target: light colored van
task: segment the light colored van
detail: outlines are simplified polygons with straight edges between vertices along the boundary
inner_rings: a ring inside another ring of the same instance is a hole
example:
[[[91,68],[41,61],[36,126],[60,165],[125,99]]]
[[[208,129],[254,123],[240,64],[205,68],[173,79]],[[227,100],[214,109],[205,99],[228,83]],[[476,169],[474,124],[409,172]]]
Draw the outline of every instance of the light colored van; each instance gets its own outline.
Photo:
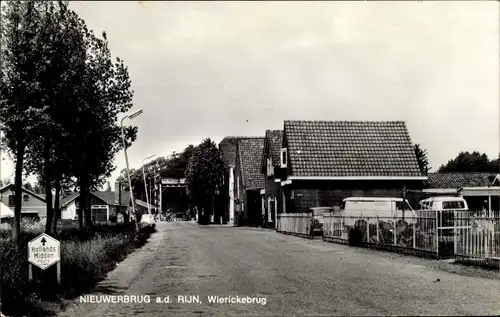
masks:
[[[444,210],[468,210],[468,205],[466,201],[463,197],[445,196],[435,196],[437,197],[432,197],[419,201],[419,209],[424,210],[433,210],[437,211]]]
[[[403,203],[403,198],[385,197],[350,197],[343,200],[341,210],[342,208],[341,215],[345,217],[344,221],[345,225],[354,225],[356,218],[365,218],[369,217],[369,223],[376,223],[378,217],[384,221],[391,220],[386,218],[392,218],[396,217],[398,221],[404,217],[409,217],[404,221],[411,223],[415,221],[416,213],[406,199]],[[404,208],[404,215],[403,212],[403,206]]]

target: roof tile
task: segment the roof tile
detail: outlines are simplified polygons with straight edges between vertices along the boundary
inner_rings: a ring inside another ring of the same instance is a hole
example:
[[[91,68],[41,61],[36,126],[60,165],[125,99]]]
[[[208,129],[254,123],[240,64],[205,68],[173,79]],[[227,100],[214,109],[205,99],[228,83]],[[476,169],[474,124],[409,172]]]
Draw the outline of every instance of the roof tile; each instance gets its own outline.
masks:
[[[226,137],[224,137],[219,144],[219,150],[220,150],[225,169],[229,169],[229,166],[232,165],[234,166],[236,159],[237,144],[238,140],[243,139],[251,139],[252,137],[230,136]]]
[[[282,147],[283,134],[283,130],[266,130],[266,138],[269,145],[269,149],[272,160],[274,166],[279,166],[280,164],[280,151]]]
[[[264,137],[255,137],[253,138],[249,138],[239,139],[238,144],[238,151],[240,156],[242,172],[243,176],[244,186],[247,190],[254,189],[262,189],[264,186],[265,177],[260,173],[260,168],[261,158],[263,150],[264,144]]]
[[[288,143],[289,157],[293,176],[422,176],[418,164],[410,137],[404,122],[400,121],[285,121],[284,130]]]
[[[456,189],[464,187],[484,187],[492,185],[495,177],[498,173],[478,172],[451,172],[447,173],[429,173],[428,178],[428,188],[452,188]]]

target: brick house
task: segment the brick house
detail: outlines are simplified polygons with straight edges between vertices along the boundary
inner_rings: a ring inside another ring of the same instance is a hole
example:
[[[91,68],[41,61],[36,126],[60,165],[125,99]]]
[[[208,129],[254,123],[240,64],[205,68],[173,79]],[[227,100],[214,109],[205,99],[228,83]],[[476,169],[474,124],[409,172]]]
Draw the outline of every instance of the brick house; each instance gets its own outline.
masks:
[[[114,191],[93,191],[89,196],[91,209],[92,221],[103,222],[109,221],[111,217],[115,216],[122,219],[121,213],[127,213],[131,205],[131,196],[129,191],[120,191],[116,190]],[[77,219],[80,200],[80,192],[74,192],[67,195],[60,200],[61,212],[61,219],[75,220]],[[116,189],[121,188],[117,182],[115,186]]]
[[[265,220],[263,225],[270,227],[275,227],[275,218],[281,194],[281,174],[282,170],[280,167],[280,152],[283,140],[283,130],[266,130],[261,163],[261,172],[265,178],[264,188],[261,192],[262,205],[261,209]]]
[[[236,154],[237,144],[239,137],[224,137],[218,145],[222,160],[224,164],[224,173],[222,182],[223,182],[222,186],[220,189],[219,195],[224,199],[222,221],[223,223],[234,224],[234,170],[236,158]]]
[[[46,221],[47,208],[45,195],[36,193],[23,187],[22,188],[22,194],[21,217],[26,218],[40,219],[42,222]],[[15,205],[14,201],[15,195],[15,188],[13,183],[0,187],[0,219],[9,219],[14,217],[14,211]]]
[[[244,225],[255,226],[262,223],[260,197],[260,190],[264,188],[264,177],[260,171],[261,160],[264,143],[264,137],[255,137],[251,138],[242,138],[237,140],[236,155],[234,173],[235,221],[238,226]]]
[[[344,198],[354,196],[379,197],[401,197],[403,188],[418,191],[422,190],[427,177],[421,174],[412,142],[404,122],[398,121],[385,122],[362,121],[284,121],[284,127],[282,148],[280,152],[280,166],[283,170],[281,175],[282,197],[281,212],[307,212],[310,207],[323,206],[339,206]],[[407,197],[412,205],[416,205],[421,197]]]

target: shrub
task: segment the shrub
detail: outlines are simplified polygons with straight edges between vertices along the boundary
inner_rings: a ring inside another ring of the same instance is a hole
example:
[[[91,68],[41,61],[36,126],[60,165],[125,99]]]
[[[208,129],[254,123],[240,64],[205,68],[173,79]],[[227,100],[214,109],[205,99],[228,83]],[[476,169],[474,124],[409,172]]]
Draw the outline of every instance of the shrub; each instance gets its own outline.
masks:
[[[351,228],[348,233],[348,240],[350,245],[355,246],[362,246],[363,242],[363,238],[364,234],[362,230],[360,228],[356,227],[352,228]]]
[[[80,230],[73,226],[66,228],[59,228],[57,236],[61,242],[61,286],[55,284],[55,266],[43,271],[34,268],[34,282],[28,282],[27,243],[38,235],[37,230],[22,231],[19,244],[23,247],[19,250],[10,238],[10,232],[8,238],[0,237],[0,265],[2,265],[2,282],[3,310],[7,315],[16,316],[24,315],[35,316],[44,316],[50,314],[42,309],[42,300],[55,300],[61,295],[68,297],[74,297],[93,288],[115,266],[116,262],[123,260],[133,247],[138,247],[144,244],[155,229],[150,227],[143,227],[137,234],[133,225],[115,224],[117,225],[98,225],[92,228],[87,228]],[[52,275],[51,279],[46,277]],[[43,293],[39,291],[43,288]]]

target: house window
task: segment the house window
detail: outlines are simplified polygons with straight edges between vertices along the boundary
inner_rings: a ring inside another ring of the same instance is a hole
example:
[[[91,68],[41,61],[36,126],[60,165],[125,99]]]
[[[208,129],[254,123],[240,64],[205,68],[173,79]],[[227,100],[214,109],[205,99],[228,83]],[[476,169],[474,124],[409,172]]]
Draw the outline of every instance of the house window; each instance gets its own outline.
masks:
[[[23,201],[27,202],[29,199],[29,195],[23,195]]]
[[[15,202],[14,195],[9,195],[8,198],[9,202],[8,200],[9,207],[13,207],[15,206]]]
[[[281,160],[281,167],[283,168],[287,167],[287,150],[288,149],[285,148],[281,149],[281,156],[280,154]]]
[[[237,189],[237,197],[239,200],[240,196],[240,190],[239,186],[240,188],[239,176],[237,176],[237,181],[236,185]]]
[[[271,158],[267,158],[267,176],[273,176],[274,173],[273,168],[272,162]]]

